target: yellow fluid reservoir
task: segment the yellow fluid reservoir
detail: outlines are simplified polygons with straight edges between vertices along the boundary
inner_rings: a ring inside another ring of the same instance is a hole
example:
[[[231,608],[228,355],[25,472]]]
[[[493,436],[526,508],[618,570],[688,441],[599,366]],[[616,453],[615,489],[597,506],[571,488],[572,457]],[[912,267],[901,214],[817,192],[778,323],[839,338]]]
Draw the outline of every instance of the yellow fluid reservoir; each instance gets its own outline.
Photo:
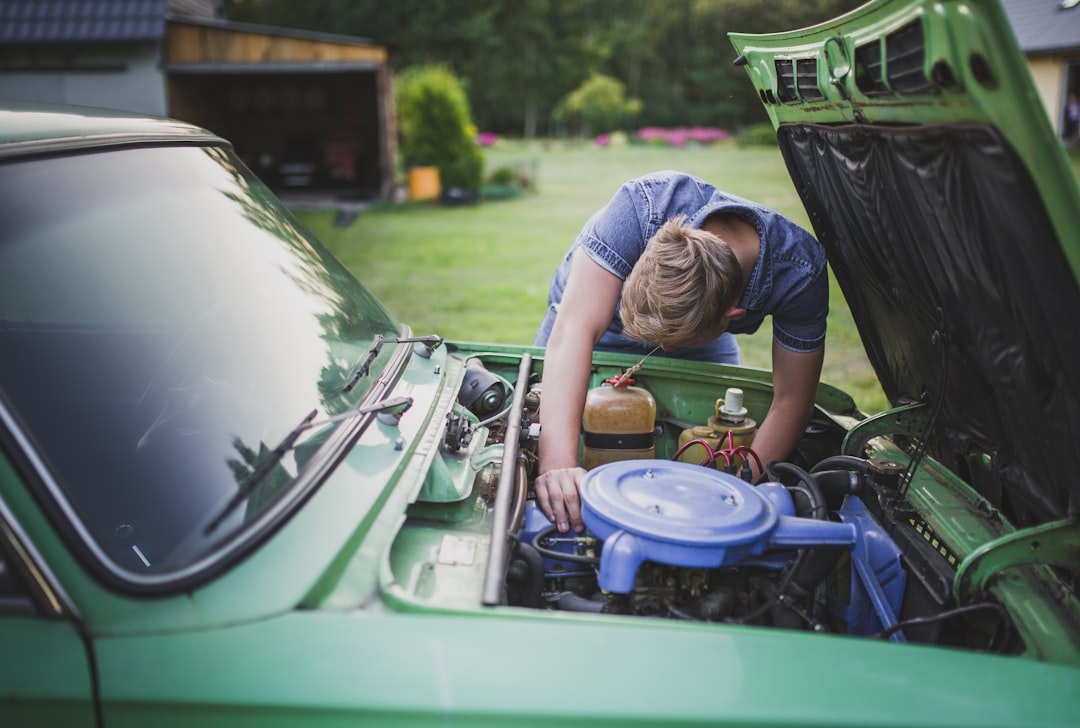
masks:
[[[654,434],[656,411],[656,404],[653,397],[647,390],[632,385],[633,380],[626,379],[618,386],[613,386],[610,380],[588,391],[583,416],[583,467],[589,469],[608,462],[633,459],[650,459],[655,457]]]
[[[756,422],[747,416],[747,411],[743,406],[743,393],[740,389],[731,388],[726,391],[724,398],[716,400],[715,407],[716,414],[708,418],[707,424],[684,429],[679,437],[678,448],[682,448],[695,440],[704,440],[714,452],[723,449],[732,449],[742,446],[750,447],[756,432]],[[682,451],[678,458],[679,461],[700,464],[707,460],[709,454],[704,445],[695,443]],[[721,468],[727,463],[722,456],[715,463],[716,467]]]

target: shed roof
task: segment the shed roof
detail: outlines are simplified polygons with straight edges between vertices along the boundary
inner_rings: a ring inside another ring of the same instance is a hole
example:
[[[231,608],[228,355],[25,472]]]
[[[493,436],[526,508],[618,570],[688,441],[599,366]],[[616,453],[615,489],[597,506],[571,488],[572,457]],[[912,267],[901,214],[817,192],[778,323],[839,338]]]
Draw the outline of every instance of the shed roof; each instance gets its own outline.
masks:
[[[0,43],[143,42],[158,41],[163,38],[165,31],[166,0],[0,0]]]
[[[1014,30],[1021,48],[1026,54],[1035,54],[1068,51],[1080,51],[1080,4],[1075,0],[1001,0],[1003,8]]]
[[[328,33],[232,22],[216,18],[211,11],[205,10],[213,4],[202,0],[0,0],[0,43],[21,43],[25,44],[89,42],[152,42],[161,40],[165,37],[167,20],[237,31],[258,32],[270,35],[336,43],[371,45],[370,39]]]

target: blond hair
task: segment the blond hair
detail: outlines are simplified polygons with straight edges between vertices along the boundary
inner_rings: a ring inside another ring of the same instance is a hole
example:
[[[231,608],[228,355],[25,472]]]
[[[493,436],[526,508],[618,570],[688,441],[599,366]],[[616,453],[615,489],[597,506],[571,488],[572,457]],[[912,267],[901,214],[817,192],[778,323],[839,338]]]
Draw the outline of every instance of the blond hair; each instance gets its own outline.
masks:
[[[720,322],[725,312],[737,301],[742,281],[741,266],[729,245],[713,233],[687,226],[685,216],[681,215],[665,223],[649,242],[625,283],[621,296],[621,316],[625,335],[642,342],[673,347],[697,337],[706,329]]]

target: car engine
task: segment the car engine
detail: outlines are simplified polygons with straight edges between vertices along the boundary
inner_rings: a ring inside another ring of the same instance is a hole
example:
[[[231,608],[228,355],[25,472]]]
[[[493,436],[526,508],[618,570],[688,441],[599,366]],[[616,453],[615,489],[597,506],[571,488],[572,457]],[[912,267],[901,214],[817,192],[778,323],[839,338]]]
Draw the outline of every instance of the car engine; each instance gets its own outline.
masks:
[[[560,534],[533,502],[527,508],[520,556],[534,569],[542,568],[543,580],[520,585],[522,603],[579,611],[630,614],[712,622],[733,622],[832,632],[834,621],[843,621],[849,634],[870,635],[897,623],[906,580],[898,546],[874,520],[859,495],[861,472],[839,468],[808,473],[790,464],[774,464],[769,481],[791,473],[799,481],[790,487],[774,481],[755,486],[731,473],[694,464],[653,459],[607,464],[590,471],[581,489],[586,534]]]
[[[827,419],[812,421],[790,462],[755,463],[765,474],[756,485],[750,482],[755,424],[743,406],[741,389],[728,388],[705,423],[683,422],[661,412],[647,388],[623,376],[610,378],[589,392],[583,422],[583,459],[587,472],[580,491],[585,531],[560,533],[541,511],[533,494],[542,392],[535,382],[528,394],[520,438],[529,487],[523,508],[517,508],[505,587],[505,602],[511,606],[577,612],[757,626],[957,646],[997,652],[1016,652],[1016,639],[1003,609],[992,602],[957,607],[950,593],[955,562],[902,500],[904,467],[894,461],[837,454],[844,430]],[[473,360],[459,399],[500,436],[499,414],[511,389]]]

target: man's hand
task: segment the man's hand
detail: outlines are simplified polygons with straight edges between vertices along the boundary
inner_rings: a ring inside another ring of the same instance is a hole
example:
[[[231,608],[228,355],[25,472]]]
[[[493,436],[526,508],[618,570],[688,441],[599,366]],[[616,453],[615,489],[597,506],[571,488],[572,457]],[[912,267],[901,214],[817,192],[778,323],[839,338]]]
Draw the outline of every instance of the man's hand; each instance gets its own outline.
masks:
[[[586,472],[582,467],[551,469],[537,478],[535,485],[537,500],[543,512],[556,526],[560,533],[566,533],[572,525],[574,532],[580,533],[585,529],[581,514],[581,504],[578,491],[582,479]]]

